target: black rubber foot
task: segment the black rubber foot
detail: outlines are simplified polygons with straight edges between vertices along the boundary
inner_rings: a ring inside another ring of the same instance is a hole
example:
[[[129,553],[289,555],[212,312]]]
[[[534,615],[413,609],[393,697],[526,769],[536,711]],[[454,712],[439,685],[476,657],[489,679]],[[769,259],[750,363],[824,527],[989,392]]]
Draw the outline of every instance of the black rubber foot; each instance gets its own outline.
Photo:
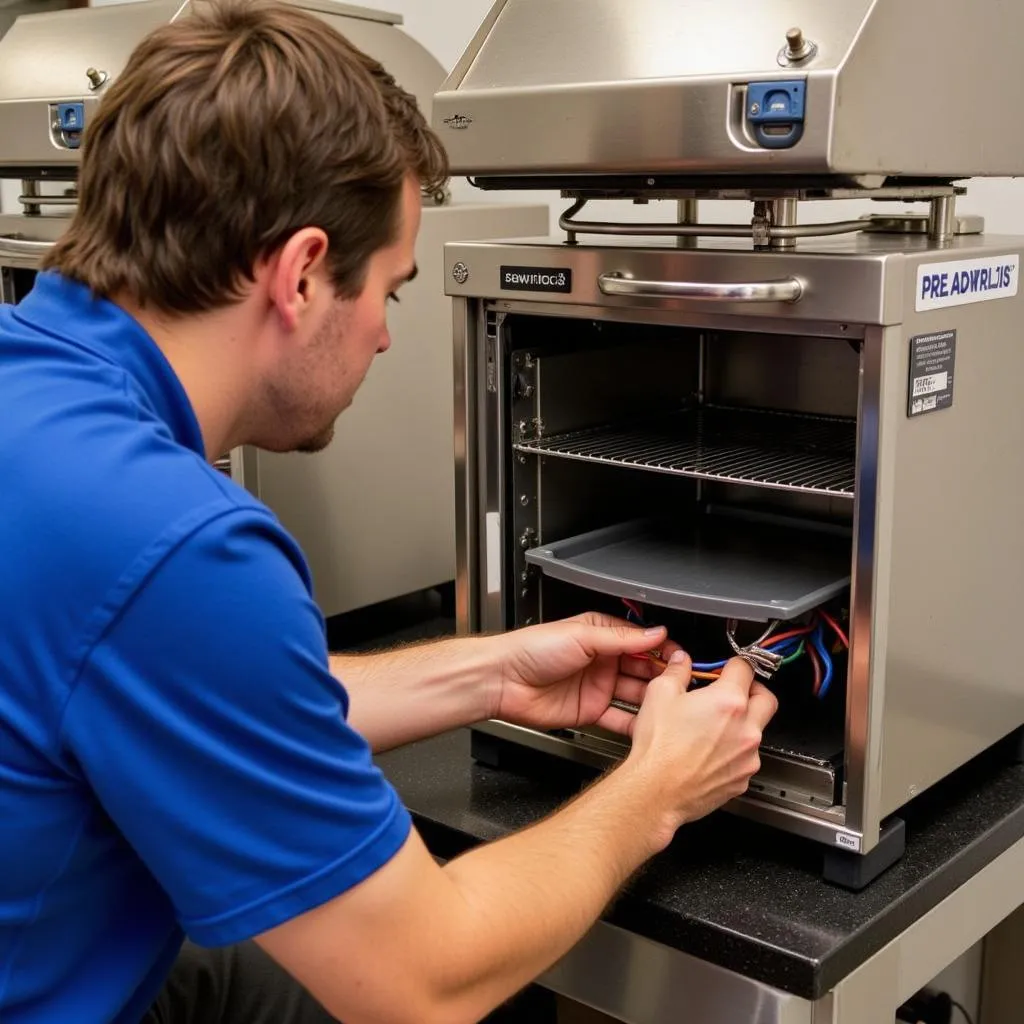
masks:
[[[879,842],[869,853],[863,855],[829,848],[824,855],[823,877],[828,882],[853,891],[863,890],[901,859],[906,849],[906,823],[900,818],[891,818],[883,826]]]
[[[497,737],[471,729],[470,733],[471,751],[471,757],[479,763],[491,768],[500,770],[507,761],[507,755],[503,756],[507,750],[508,743]]]

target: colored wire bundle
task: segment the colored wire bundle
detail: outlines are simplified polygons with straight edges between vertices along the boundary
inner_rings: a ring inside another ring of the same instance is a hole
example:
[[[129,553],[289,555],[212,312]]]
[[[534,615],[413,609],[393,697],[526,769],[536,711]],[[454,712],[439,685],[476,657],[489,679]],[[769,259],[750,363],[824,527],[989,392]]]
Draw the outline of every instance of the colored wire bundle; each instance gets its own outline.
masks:
[[[849,640],[836,620],[825,609],[817,609],[805,625],[786,628],[762,641],[760,647],[783,656],[782,665],[792,664],[806,654],[811,664],[814,682],[814,694],[824,699],[834,678],[834,666],[830,649],[826,639],[826,630],[832,634],[842,649],[849,649]],[[718,679],[727,662],[726,660],[711,662],[693,662],[693,679],[708,681]],[[631,600],[622,599],[627,611],[627,620],[637,625],[646,626],[642,608]],[[654,653],[647,657],[662,669],[667,664]]]

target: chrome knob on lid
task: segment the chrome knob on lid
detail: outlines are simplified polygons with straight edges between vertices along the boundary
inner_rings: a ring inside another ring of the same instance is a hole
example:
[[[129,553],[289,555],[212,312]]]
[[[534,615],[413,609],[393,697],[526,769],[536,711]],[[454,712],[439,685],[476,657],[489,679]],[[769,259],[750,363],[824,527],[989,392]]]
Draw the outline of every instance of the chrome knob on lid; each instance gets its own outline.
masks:
[[[98,90],[108,79],[108,74],[104,71],[91,67],[86,70],[86,75],[89,80],[91,90]]]
[[[801,27],[796,26],[789,29],[786,33],[786,46],[779,52],[779,62],[783,64],[789,64],[801,62],[815,55],[817,51],[816,45],[807,39]]]

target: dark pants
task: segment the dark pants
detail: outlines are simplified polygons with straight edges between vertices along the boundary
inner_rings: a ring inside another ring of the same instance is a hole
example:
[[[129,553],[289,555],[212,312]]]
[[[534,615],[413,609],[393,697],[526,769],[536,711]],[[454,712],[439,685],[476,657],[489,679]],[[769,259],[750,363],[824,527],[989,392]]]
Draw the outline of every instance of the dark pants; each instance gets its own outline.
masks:
[[[336,1024],[335,1020],[271,958],[252,942],[220,949],[205,949],[186,942],[161,993],[141,1024]]]
[[[220,949],[205,949],[186,942],[160,995],[141,1024],[339,1024],[296,981],[252,942]],[[555,1024],[557,1017],[554,995],[532,986],[487,1018],[488,1024]]]

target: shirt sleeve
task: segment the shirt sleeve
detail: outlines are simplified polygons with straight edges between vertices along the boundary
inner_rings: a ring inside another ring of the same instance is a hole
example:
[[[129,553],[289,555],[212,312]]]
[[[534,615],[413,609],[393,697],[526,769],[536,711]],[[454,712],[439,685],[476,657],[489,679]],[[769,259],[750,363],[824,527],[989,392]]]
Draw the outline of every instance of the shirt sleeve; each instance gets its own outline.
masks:
[[[160,557],[87,659],[64,712],[64,743],[108,816],[169,896],[185,931],[200,944],[221,946],[246,939],[323,903],[363,881],[388,861],[404,843],[412,825],[408,814],[372,760],[370,747],[346,722],[347,696],[330,672],[323,621],[305,583],[302,556],[269,513],[237,508],[200,528]]]

